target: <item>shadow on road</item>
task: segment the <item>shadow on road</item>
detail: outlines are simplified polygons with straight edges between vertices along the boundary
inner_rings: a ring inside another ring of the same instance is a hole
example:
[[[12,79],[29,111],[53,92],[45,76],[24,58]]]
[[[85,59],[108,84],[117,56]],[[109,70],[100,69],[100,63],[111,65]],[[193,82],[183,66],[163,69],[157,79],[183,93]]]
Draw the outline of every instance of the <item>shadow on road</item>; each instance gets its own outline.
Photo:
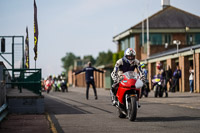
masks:
[[[176,117],[138,117],[137,120],[139,122],[163,122],[178,121],[194,121],[195,120],[200,121],[200,117],[195,117],[183,116],[180,116]]]
[[[91,114],[90,112],[83,110],[79,108],[63,102],[61,101],[50,99],[52,98],[45,97],[45,112],[48,112],[50,114]]]

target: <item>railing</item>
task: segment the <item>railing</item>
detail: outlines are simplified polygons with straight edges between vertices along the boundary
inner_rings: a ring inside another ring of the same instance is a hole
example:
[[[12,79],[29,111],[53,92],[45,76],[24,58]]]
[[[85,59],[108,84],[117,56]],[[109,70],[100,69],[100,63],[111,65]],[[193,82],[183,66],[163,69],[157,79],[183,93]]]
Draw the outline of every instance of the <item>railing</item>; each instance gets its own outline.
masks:
[[[12,75],[11,80],[10,82],[6,82],[6,84],[9,84],[13,87],[11,88],[17,87],[20,91],[21,94],[22,92],[22,88],[28,89],[29,90],[37,94],[41,95],[41,69],[4,69],[3,73],[4,77],[11,72],[13,76]]]
[[[6,88],[4,83],[2,81],[0,84],[0,123],[3,119],[4,118],[5,118],[8,113],[7,109],[6,96]]]

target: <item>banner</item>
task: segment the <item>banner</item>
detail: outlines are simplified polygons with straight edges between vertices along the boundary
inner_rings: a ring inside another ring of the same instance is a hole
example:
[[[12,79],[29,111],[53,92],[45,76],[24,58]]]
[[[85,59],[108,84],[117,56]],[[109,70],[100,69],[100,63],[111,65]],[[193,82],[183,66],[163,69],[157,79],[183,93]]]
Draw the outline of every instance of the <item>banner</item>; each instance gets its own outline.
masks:
[[[28,70],[29,66],[29,42],[28,31],[28,27],[26,27],[26,33],[25,46],[25,68],[27,68]]]
[[[37,8],[35,0],[34,1],[34,49],[35,55],[34,59],[36,62],[37,58],[37,48],[38,46],[37,47],[38,39],[38,33],[39,35],[38,30],[37,16]]]

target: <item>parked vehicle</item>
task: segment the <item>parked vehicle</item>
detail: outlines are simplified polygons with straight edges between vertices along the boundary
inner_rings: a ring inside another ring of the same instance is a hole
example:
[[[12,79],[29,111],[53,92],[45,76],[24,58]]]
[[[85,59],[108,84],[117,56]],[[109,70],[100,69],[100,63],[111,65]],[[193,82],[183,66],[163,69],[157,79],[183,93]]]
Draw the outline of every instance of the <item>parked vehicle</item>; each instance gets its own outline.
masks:
[[[121,118],[125,118],[127,117],[130,121],[134,121],[136,118],[137,114],[137,110],[139,107],[139,96],[141,89],[143,85],[143,82],[139,79],[139,75],[136,73],[132,71],[129,71],[123,74],[123,78],[119,84],[119,88],[118,88],[116,96],[118,101],[117,100],[117,104],[115,105],[118,109],[119,117]]]
[[[154,93],[154,97],[158,97],[159,95],[159,97],[163,97],[164,87],[163,89],[162,82],[162,77],[159,75],[158,75],[154,76],[154,78],[152,80]]]

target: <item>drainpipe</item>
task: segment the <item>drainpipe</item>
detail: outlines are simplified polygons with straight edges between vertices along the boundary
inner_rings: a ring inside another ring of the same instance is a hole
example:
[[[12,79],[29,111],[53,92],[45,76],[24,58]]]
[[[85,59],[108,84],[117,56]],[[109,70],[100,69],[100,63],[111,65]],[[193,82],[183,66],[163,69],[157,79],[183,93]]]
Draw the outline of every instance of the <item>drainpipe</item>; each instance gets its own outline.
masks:
[[[150,53],[149,48],[150,50],[149,46],[150,48],[149,43],[149,18],[147,16],[147,22],[146,20],[147,28],[147,58],[149,58]]]
[[[195,49],[193,49],[194,62],[193,60],[194,64],[194,71],[195,75],[194,73],[195,77],[194,76],[195,81],[194,83],[195,85],[195,89],[194,87],[193,90],[194,92],[194,88],[196,91],[196,62],[195,53]]]

